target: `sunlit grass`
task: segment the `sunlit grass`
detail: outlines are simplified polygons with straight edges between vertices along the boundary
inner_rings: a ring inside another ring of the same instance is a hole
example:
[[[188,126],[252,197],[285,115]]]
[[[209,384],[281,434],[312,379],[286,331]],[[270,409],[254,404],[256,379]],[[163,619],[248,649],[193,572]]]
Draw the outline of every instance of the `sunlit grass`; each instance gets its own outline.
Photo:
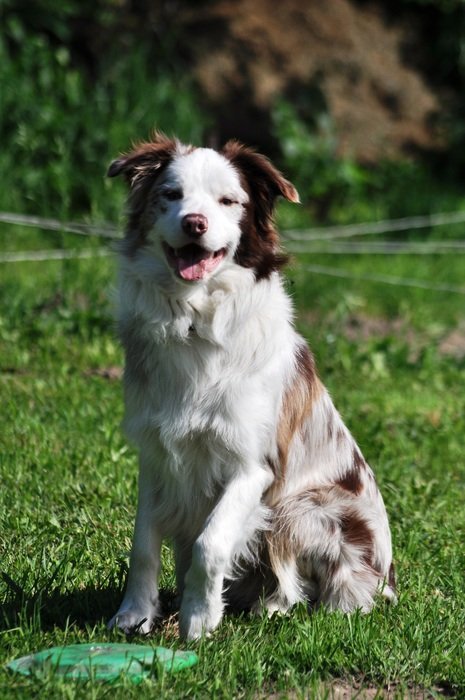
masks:
[[[309,616],[303,605],[284,618],[226,618],[212,637],[196,646],[200,665],[175,677],[166,675],[135,688],[125,680],[110,689],[93,683],[82,687],[54,678],[27,681],[0,670],[1,697],[216,697],[220,698],[280,696],[330,697],[335,680],[350,688],[391,686],[395,697],[405,697],[411,688],[445,687],[458,697],[465,687],[462,644],[465,625],[463,574],[465,568],[463,491],[465,471],[462,442],[465,426],[464,361],[444,356],[437,349],[438,323],[444,333],[464,318],[458,300],[450,296],[359,282],[345,283],[306,275],[304,258],[289,270],[290,288],[298,307],[298,324],[313,346],[321,373],[340,409],[378,475],[391,519],[401,598],[396,608],[381,606],[368,616],[319,613]],[[136,456],[121,435],[122,397],[119,381],[104,378],[97,370],[122,365],[122,355],[114,336],[110,300],[115,265],[109,260],[13,264],[2,267],[0,336],[2,415],[0,479],[0,596],[2,603],[1,661],[54,645],[114,639],[104,626],[119,601],[127,567],[136,497]],[[400,319],[417,335],[346,338],[347,322],[355,315]],[[414,262],[389,263],[391,271],[408,275],[439,274],[459,280],[461,262],[440,260],[420,268]],[[179,646],[174,622],[169,618],[147,643]],[[172,555],[166,548],[162,585],[171,597],[174,586]],[[364,271],[359,260],[343,262]]]

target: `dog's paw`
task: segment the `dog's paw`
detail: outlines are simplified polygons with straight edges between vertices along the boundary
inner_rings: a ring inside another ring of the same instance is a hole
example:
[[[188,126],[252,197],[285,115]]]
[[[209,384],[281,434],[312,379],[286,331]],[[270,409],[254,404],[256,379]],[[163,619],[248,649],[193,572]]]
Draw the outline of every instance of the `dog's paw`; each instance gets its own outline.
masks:
[[[136,635],[134,634],[146,635],[151,632],[155,619],[155,615],[142,612],[139,609],[131,609],[119,610],[108,623],[108,629],[118,629],[128,635]]]
[[[278,596],[271,596],[265,599],[261,599],[254,604],[251,609],[251,613],[254,615],[271,617],[276,614],[281,615],[285,615],[289,610],[292,607],[290,603]]]
[[[180,610],[179,619],[179,624],[180,636],[187,641],[198,639],[203,636],[208,636],[218,625],[222,618],[223,606],[221,601],[214,604],[209,603],[203,600],[198,600],[190,597],[184,600]]]

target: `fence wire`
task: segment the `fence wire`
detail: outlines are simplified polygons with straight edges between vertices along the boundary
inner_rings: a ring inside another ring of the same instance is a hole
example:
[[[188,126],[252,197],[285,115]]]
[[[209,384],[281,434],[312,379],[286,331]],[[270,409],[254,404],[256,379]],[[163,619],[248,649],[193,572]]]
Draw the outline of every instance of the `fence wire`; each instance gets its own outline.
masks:
[[[397,286],[418,288],[432,291],[453,293],[465,295],[465,287],[460,287],[442,283],[431,283],[420,279],[399,277],[375,273],[355,273],[344,269],[318,265],[304,265],[303,270],[317,274],[355,280],[360,280],[386,284]]]
[[[45,261],[50,260],[81,259],[88,259],[96,257],[107,257],[113,254],[110,248],[99,248],[97,249],[84,249],[80,250],[76,249],[57,249],[34,251],[12,252],[8,252],[0,255],[0,263],[25,262]]]
[[[371,255],[375,254],[390,255],[404,254],[413,255],[460,254],[465,253],[465,240],[457,240],[417,242],[407,241],[399,242],[386,240],[371,242],[359,241],[341,242],[340,239],[384,233],[465,223],[465,212],[451,212],[349,225],[313,228],[302,230],[284,230],[282,234],[287,249],[292,253],[343,255]],[[99,237],[112,240],[121,238],[116,228],[110,224],[93,225],[75,222],[64,222],[54,219],[4,212],[0,212],[0,223],[23,226],[93,237]],[[310,265],[304,264],[303,269],[314,274],[399,286],[419,288],[432,291],[453,293],[465,295],[465,288],[443,283],[434,283],[423,280],[370,273],[355,273],[345,269],[315,264]],[[35,251],[9,252],[0,255],[0,263],[74,259],[87,259],[112,255],[113,251],[109,247],[94,249],[59,249]]]
[[[85,236],[100,237],[114,239],[119,238],[116,227],[107,223],[96,225],[74,222],[63,222],[57,219],[47,218],[4,212],[0,212],[0,222],[15,225],[37,228],[44,230],[76,234]]]
[[[453,225],[465,223],[465,212],[457,212],[441,213],[372,222],[345,225],[321,227],[315,228],[286,230],[283,234],[287,240],[302,241],[338,239],[351,237],[427,228],[431,228],[446,225]]]

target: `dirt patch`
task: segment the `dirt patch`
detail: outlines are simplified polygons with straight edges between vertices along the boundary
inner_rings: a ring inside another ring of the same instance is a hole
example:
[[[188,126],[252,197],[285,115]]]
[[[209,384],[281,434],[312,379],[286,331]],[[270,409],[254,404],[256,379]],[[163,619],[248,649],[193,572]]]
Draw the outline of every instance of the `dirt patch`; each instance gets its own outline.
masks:
[[[293,700],[299,698],[306,698],[314,700],[321,698],[328,700],[370,700],[433,700],[442,697],[454,697],[454,691],[447,685],[437,686],[429,689],[410,683],[393,683],[388,686],[382,687],[371,685],[365,685],[361,682],[355,681],[351,682],[339,680],[327,685],[322,685],[319,695],[305,695],[305,691],[259,696],[271,700]]]
[[[397,336],[403,339],[410,345],[414,344],[418,338],[417,334],[408,326],[404,319],[389,319],[378,317],[371,317],[360,314],[349,316],[343,327],[344,335],[350,340],[368,340],[374,338],[380,338],[393,336]]]
[[[413,684],[405,684],[395,683],[383,688],[372,686],[365,687],[338,681],[331,686],[329,697],[332,700],[350,700],[357,698],[360,700],[369,700],[373,699],[394,700],[427,700],[450,695],[446,689],[436,686],[431,689],[422,688]]]
[[[105,379],[112,380],[120,380],[123,375],[123,368],[119,366],[108,366],[110,367],[94,368],[88,369],[84,371],[84,376],[89,377],[97,376]]]
[[[431,149],[440,145],[439,137],[432,125],[434,116],[439,110],[439,100],[417,71],[406,65],[403,59],[404,45],[414,28],[388,21],[379,5],[338,0],[313,1],[288,0],[284,3],[275,3],[271,12],[268,0],[215,0],[204,7],[182,12],[180,19],[185,28],[185,34],[193,38],[188,49],[192,57],[192,68],[203,93],[218,116],[217,137],[221,140],[232,135],[262,146],[264,135],[269,133],[270,109],[280,95],[313,115],[321,108],[329,112],[336,126],[339,153],[370,162],[414,147]]]
[[[336,331],[352,342],[375,340],[396,337],[407,345],[410,351],[410,360],[415,360],[424,348],[434,345],[440,354],[458,360],[465,358],[465,321],[453,329],[447,329],[435,328],[430,331],[419,331],[411,327],[405,319],[398,318],[390,319],[379,317],[373,317],[362,314],[351,314]],[[311,324],[315,324],[316,320],[312,315],[308,320]]]
[[[463,328],[458,328],[453,330],[442,339],[439,345],[439,351],[444,355],[454,357],[458,359],[462,359],[465,358],[465,327]]]

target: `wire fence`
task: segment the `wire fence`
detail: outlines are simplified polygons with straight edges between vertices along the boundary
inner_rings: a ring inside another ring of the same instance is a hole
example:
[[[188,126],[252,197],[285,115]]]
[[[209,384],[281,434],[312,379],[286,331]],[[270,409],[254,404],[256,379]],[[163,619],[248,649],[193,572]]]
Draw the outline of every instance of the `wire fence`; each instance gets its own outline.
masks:
[[[465,212],[457,212],[441,213],[354,224],[318,227],[302,229],[287,229],[282,232],[283,238],[289,241],[323,241],[375,234],[397,232],[465,223]],[[95,236],[114,239],[119,237],[118,230],[114,225],[107,223],[95,225],[78,222],[63,222],[56,219],[39,217],[6,212],[0,212],[0,223],[4,223],[37,228],[44,230],[68,232],[86,236]]]
[[[465,224],[465,212],[451,212],[339,226],[331,226],[298,230],[284,230],[282,234],[287,250],[295,254],[352,255],[456,255],[465,253],[465,240],[411,241],[380,240],[376,241],[347,241],[343,239],[378,234],[461,224]],[[0,212],[0,223],[30,227],[48,231],[55,231],[83,236],[113,240],[121,238],[116,227],[107,223],[96,225],[74,222],[63,222],[56,219],[39,217],[6,212]],[[419,288],[432,291],[465,294],[465,287],[416,279],[365,272],[361,273],[324,265],[304,265],[304,269],[314,274],[399,286]],[[86,259],[109,256],[114,253],[109,246],[93,249],[55,249],[49,250],[8,252],[0,255],[0,263],[74,259]]]
[[[441,283],[433,283],[413,278],[409,278],[373,273],[357,273],[339,268],[319,265],[304,265],[305,271],[328,276],[357,280],[361,280],[397,286],[418,288],[432,291],[453,293],[465,295],[465,287],[460,287],[453,285]]]
[[[9,252],[5,253],[0,256],[0,263],[19,262],[32,262],[52,260],[87,259],[98,257],[106,257],[113,254],[111,249],[107,248],[99,248],[95,249],[56,249],[35,251]]]
[[[341,243],[329,245],[322,245],[306,244],[301,245],[290,244],[285,247],[290,253],[304,253],[338,255],[398,255],[398,254],[409,255],[461,254],[465,253],[465,241],[440,241],[428,243],[404,242],[381,241],[370,243]]]
[[[288,230],[284,232],[285,237],[290,240],[297,241],[326,240],[393,232],[405,231],[424,228],[433,228],[439,226],[460,224],[465,223],[465,212],[457,212],[441,213],[364,223],[303,229]]]
[[[89,224],[74,222],[63,222],[56,219],[39,217],[6,212],[0,212],[0,223],[36,228],[48,231],[56,231],[66,233],[72,233],[85,236],[109,238],[114,239],[119,238],[116,227],[110,224],[93,225]]]

